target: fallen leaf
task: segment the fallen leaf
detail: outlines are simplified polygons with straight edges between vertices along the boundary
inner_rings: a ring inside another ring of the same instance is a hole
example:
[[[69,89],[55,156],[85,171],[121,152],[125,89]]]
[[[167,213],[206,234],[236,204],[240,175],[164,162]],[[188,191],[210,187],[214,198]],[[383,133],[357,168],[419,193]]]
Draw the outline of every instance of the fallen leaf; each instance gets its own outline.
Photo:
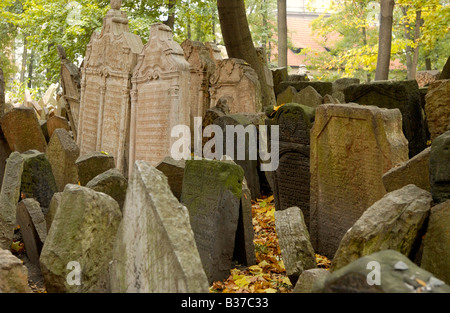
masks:
[[[263,289],[265,293],[277,293],[277,290],[273,288],[266,288],[268,289]]]

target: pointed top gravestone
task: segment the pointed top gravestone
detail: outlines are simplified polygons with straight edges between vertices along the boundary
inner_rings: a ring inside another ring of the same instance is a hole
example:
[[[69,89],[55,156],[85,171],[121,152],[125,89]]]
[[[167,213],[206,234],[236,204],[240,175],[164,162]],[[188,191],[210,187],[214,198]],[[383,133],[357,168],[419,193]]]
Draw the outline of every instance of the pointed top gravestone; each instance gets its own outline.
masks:
[[[103,26],[100,33],[94,33],[87,47],[82,74],[80,108],[77,132],[77,141],[82,155],[93,151],[105,151],[115,156],[115,165],[123,174],[128,174],[128,145],[130,117],[130,91],[131,85],[130,78],[137,61],[137,57],[143,46],[140,38],[129,31],[128,20],[125,12],[120,11],[121,1],[111,1],[111,8],[103,20]]]

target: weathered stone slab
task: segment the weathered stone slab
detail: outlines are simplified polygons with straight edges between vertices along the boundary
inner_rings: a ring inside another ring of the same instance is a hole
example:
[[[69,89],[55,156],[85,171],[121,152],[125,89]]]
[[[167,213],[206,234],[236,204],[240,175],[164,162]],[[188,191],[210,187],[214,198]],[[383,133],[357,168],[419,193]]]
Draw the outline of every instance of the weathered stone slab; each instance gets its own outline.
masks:
[[[332,262],[331,270],[336,270],[354,261],[359,257],[383,250],[391,249],[396,250],[407,256],[415,252],[412,248],[417,248],[423,234],[423,228],[430,211],[432,198],[430,193],[414,185],[410,184],[387,194],[368,208],[347,232],[342,239]]]
[[[284,90],[280,90],[280,83],[284,81],[288,81],[288,71],[286,67],[281,67],[277,68],[273,68],[271,69],[274,87],[274,91],[276,96],[278,96],[279,93],[283,91]]]
[[[181,199],[182,187],[184,173],[185,165],[185,160],[174,160],[172,157],[168,156],[155,167],[160,171],[167,177],[169,186],[174,196],[179,200]]]
[[[338,99],[340,103],[345,103],[345,100],[344,89],[349,86],[355,84],[360,84],[360,79],[356,78],[342,78],[335,80],[332,84],[332,92],[330,95],[334,98]]]
[[[77,129],[78,133],[77,140],[81,155],[94,151],[104,151],[115,156],[115,165],[124,175],[128,174],[128,156],[130,117],[130,93],[131,83],[130,78],[136,65],[138,56],[143,47],[140,37],[130,32],[126,13],[116,9],[112,9],[105,15],[101,32],[93,34],[87,48],[83,66],[81,70],[82,75],[79,119]]]
[[[110,285],[108,267],[112,257],[112,252],[118,228],[122,215],[116,201],[109,196],[78,185],[68,184],[65,188],[57,211],[41,252],[40,265],[47,292],[84,293],[95,293],[110,292]],[[76,281],[76,274],[79,274],[80,284],[70,284],[69,278]]]
[[[155,166],[170,154],[172,145],[178,138],[170,137],[174,125],[190,125],[189,98],[189,85],[191,76],[189,63],[185,60],[183,51],[179,44],[173,40],[171,28],[158,22],[150,27],[150,39],[143,49],[133,75],[132,82],[133,87],[132,94],[132,104],[130,142],[129,169],[133,167],[135,160],[144,160]]]
[[[65,117],[57,116],[59,115],[54,115],[47,120],[47,129],[50,140],[55,130],[59,128],[65,129],[66,131],[70,131],[70,127],[69,123]]]
[[[430,218],[424,241],[422,258],[421,263],[422,268],[434,274],[438,278],[446,282],[446,284],[450,284],[450,267],[448,266],[450,254],[450,199],[431,208]]]
[[[323,100],[323,97],[311,86],[307,86],[298,92],[294,95],[291,102],[300,104],[305,105],[311,107],[316,107],[322,104]]]
[[[310,168],[311,172],[310,231],[311,240],[316,253],[332,258],[339,245],[340,241],[349,228],[361,217],[362,213],[385,194],[382,175],[391,168],[408,159],[407,142],[401,130],[401,113],[398,109],[391,110],[370,106],[363,106],[355,104],[323,104],[316,109],[315,120],[311,133],[311,141]]]
[[[54,193],[57,192],[57,188],[51,165],[45,153],[34,150],[30,150],[20,154],[24,160],[23,171],[21,179],[21,193],[23,198],[34,198],[39,202],[42,207],[48,208],[49,205]]]
[[[275,211],[275,226],[281,250],[281,254],[286,270],[286,274],[294,285],[298,278],[304,270],[312,269],[316,267],[316,261],[314,251],[310,241],[309,233],[307,229],[301,209],[297,207],[293,207],[280,211]]]
[[[85,186],[98,192],[102,192],[112,197],[119,204],[119,208],[122,209],[125,200],[128,182],[121,172],[117,168],[113,168],[106,171],[96,176],[90,181]]]
[[[242,184],[244,177],[244,170],[232,161],[204,160],[187,160],[186,162],[181,201],[189,210],[190,221],[202,263],[209,282],[220,281],[228,277],[231,266],[235,244],[235,238],[238,222],[240,201],[242,194]]]
[[[77,184],[79,180],[78,175],[78,169],[76,163],[80,152],[78,147],[75,142],[67,131],[63,129],[56,129],[48,145],[46,152],[47,158],[50,163],[57,187],[58,191],[63,191],[66,184]]]
[[[7,160],[6,162],[5,173],[0,193],[0,249],[9,249],[14,235],[14,229],[16,226],[16,207],[20,197],[20,192],[21,180],[23,169],[23,165],[24,161],[19,152],[13,152]]]
[[[446,293],[450,292],[450,287],[430,273],[416,265],[405,256],[397,251],[391,250],[384,250],[360,258],[339,270],[335,271],[325,279],[323,291],[325,293],[426,293],[430,292],[435,293]],[[370,280],[372,284],[367,283]]]
[[[127,195],[123,210],[123,219],[118,230],[110,272],[112,292],[208,292],[208,282],[203,269],[189,220],[189,214],[186,208],[173,196],[165,176],[145,161],[136,161],[132,174],[129,180]]]
[[[433,141],[431,146],[429,166],[430,180],[431,191],[435,204],[443,202],[450,198],[450,131],[448,131],[438,137]]]
[[[114,162],[114,158],[112,155],[94,151],[95,152],[88,153],[84,155],[79,156],[75,163],[77,167],[78,171],[78,177],[81,185],[84,186],[91,180],[96,176],[106,171],[115,167]]]
[[[315,114],[314,109],[309,107],[298,104],[286,104],[278,110],[276,114],[272,120],[265,120],[268,125],[279,125],[279,164],[277,169],[272,172],[266,172],[273,191],[275,202],[275,206],[277,210],[283,210],[297,205],[302,211],[305,218],[305,222],[308,228],[310,224],[310,168],[309,164],[310,150],[310,131]]]
[[[314,269],[309,269],[302,272],[298,279],[292,292],[295,293],[309,293],[313,292],[313,288],[315,284],[319,284],[319,281],[323,281],[330,275],[330,271],[326,269],[318,268],[312,268]]]
[[[429,147],[423,151],[407,161],[399,164],[395,167],[386,172],[383,176],[383,183],[387,193],[401,188],[409,184],[413,184],[422,189],[430,191],[429,170],[429,157],[431,148]]]
[[[425,106],[425,110],[427,118],[428,127],[430,134],[430,138],[433,142],[434,139],[448,130],[450,125],[450,78],[445,80],[439,80],[431,83],[426,94],[425,99],[426,103]]]
[[[2,117],[0,121],[4,135],[12,151],[23,152],[33,149],[43,152],[45,152],[47,144],[36,116],[32,108],[17,107],[11,110]]]
[[[420,88],[427,86],[428,86],[433,82],[439,79],[439,77],[441,73],[439,70],[427,70],[423,71],[417,71],[416,75],[416,79]]]
[[[322,97],[326,95],[327,94],[332,94],[332,83],[330,82],[312,81],[284,81],[279,84],[280,92],[284,90],[289,86],[293,87],[299,92],[303,89],[309,86],[313,87]]]
[[[63,192],[56,192],[51,199],[49,207],[45,215],[46,226],[47,228],[47,233],[48,233],[53,222],[55,216],[60,204]]]
[[[228,59],[220,60],[216,62],[216,69],[210,80],[210,88],[209,92],[211,97],[211,106],[215,105],[218,99],[225,97],[229,97],[228,106],[229,104],[230,113],[257,112],[262,111],[261,94],[261,87],[256,73],[250,65],[243,60],[239,59],[232,58]]]
[[[289,86],[277,96],[277,104],[278,106],[282,104],[290,103],[294,102],[293,99],[296,94],[297,94],[297,90],[293,87],[291,86]]]
[[[47,228],[45,218],[39,203],[33,199],[24,199],[18,203],[16,215],[17,222],[20,226],[20,232],[22,236],[26,252],[28,257],[32,263],[39,264],[39,257],[44,243],[47,236]]]
[[[11,154],[11,150],[4,136],[3,131],[0,126],[0,187],[1,189],[1,184],[3,181],[4,174],[6,165],[6,161],[10,154]]]
[[[409,143],[409,157],[411,158],[422,151],[426,148],[426,138],[424,122],[421,107],[420,93],[416,80],[409,81],[376,81],[371,83],[351,85],[344,89],[345,98],[346,102],[354,102],[363,105],[377,106],[383,108],[393,109],[395,108],[399,109],[402,115],[402,128],[405,136]]]
[[[28,271],[20,259],[16,257],[8,250],[0,248],[0,293],[30,293],[32,292],[28,284]]]

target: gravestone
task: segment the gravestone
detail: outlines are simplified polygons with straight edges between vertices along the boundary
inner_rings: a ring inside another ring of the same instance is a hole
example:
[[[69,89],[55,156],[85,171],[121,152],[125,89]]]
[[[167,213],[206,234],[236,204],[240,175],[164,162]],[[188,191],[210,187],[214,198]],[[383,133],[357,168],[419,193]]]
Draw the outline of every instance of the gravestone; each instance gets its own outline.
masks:
[[[177,125],[190,125],[189,107],[191,74],[189,64],[184,58],[183,50],[177,42],[173,40],[171,28],[163,24],[158,23],[151,26],[149,40],[140,54],[138,63],[134,71],[132,81],[132,94],[131,98],[132,104],[130,142],[129,168],[132,169],[135,160],[144,160],[155,166],[171,153],[171,146],[177,140],[171,134],[172,128]]]
[[[24,161],[19,152],[13,152],[6,161],[5,173],[0,193],[0,249],[9,249],[14,235],[14,229],[16,226],[16,207],[20,197],[20,192],[21,180],[23,169],[23,165]]]
[[[115,165],[125,176],[128,172],[128,159],[130,116],[130,93],[131,83],[130,78],[137,61],[138,55],[142,49],[142,43],[139,37],[129,31],[128,21],[126,13],[121,11],[119,2],[117,9],[111,8],[103,19],[103,26],[100,33],[93,33],[86,50],[86,54],[81,72],[82,73],[80,107],[77,131],[77,141],[81,155],[94,151],[104,151],[115,156]]]
[[[245,177],[249,188],[251,192],[251,199],[255,200],[261,195],[258,171],[258,157],[257,153],[258,145],[258,137],[257,128],[244,116],[240,114],[232,114],[228,115],[225,115],[214,120],[213,124],[220,126],[223,132],[223,153],[231,157],[235,163],[243,168]],[[227,146],[227,133],[233,140],[233,154],[227,152],[231,150]],[[244,136],[239,135],[241,129],[246,132]]]
[[[215,105],[218,99],[225,97],[229,97],[228,106],[229,104],[230,113],[257,112],[262,111],[261,94],[261,87],[256,73],[250,65],[243,60],[239,59],[231,58],[230,59],[218,60],[216,63],[216,69],[210,80],[210,88],[209,92],[211,97],[211,106]]]
[[[189,220],[189,214],[186,208],[173,196],[165,176],[145,161],[136,161],[129,181],[127,195],[123,210],[123,218],[118,230],[110,270],[111,292],[172,292],[187,293],[208,292],[209,287],[205,273],[203,269]]]
[[[425,99],[425,110],[427,118],[428,128],[430,135],[430,140],[433,141],[434,139],[448,130],[450,125],[450,79],[445,80],[439,80],[435,82],[431,83],[426,94]]]
[[[294,87],[290,86],[288,86],[284,91],[277,95],[277,106],[288,103],[292,103],[294,97],[297,92],[297,91]]]
[[[330,95],[334,98],[338,99],[341,103],[345,103],[345,100],[344,89],[349,86],[355,84],[360,84],[360,79],[356,78],[342,78],[335,80],[332,84],[332,92]]]
[[[320,268],[315,268],[303,271],[299,277],[292,292],[293,293],[309,293],[313,292],[313,286],[319,283],[319,281],[324,281],[329,274],[330,276],[330,271],[326,269]]]
[[[114,168],[114,158],[112,155],[103,153],[102,152],[94,151],[95,152],[88,153],[84,155],[80,155],[75,162],[78,172],[78,176],[80,184],[84,186],[91,180],[96,176],[110,169]]]
[[[185,160],[174,160],[172,157],[168,156],[155,167],[160,171],[167,177],[170,188],[174,196],[180,201],[181,197],[182,187],[185,165]]]
[[[29,286],[28,281],[28,270],[21,260],[12,254],[9,250],[0,248],[0,293],[30,293],[32,292]]]
[[[78,169],[76,165],[76,162],[79,156],[79,149],[75,142],[70,135],[65,129],[56,129],[48,145],[46,152],[47,158],[50,163],[57,187],[58,191],[62,192],[66,184],[77,184],[79,180],[78,175]]]
[[[280,90],[280,92],[284,91],[288,86],[292,86],[293,87],[299,92],[303,89],[309,86],[313,87],[323,98],[326,94],[332,95],[332,83],[330,82],[314,81],[282,81],[279,86]]]
[[[297,103],[311,107],[316,107],[322,104],[323,100],[323,97],[311,86],[307,86],[298,92],[294,95],[291,102],[296,103]]]
[[[76,140],[76,136],[79,119],[80,102],[81,92],[81,74],[79,68],[70,61],[67,57],[66,53],[64,49],[60,44],[57,47],[58,54],[60,58],[61,66],[60,76],[61,78],[61,85],[63,92],[62,98],[58,104],[58,108],[61,109],[60,107],[64,104],[71,127],[72,131],[73,131],[75,140]],[[60,115],[65,117],[65,114]]]
[[[429,170],[429,157],[431,148],[429,147],[409,160],[400,164],[386,172],[382,177],[384,186],[387,192],[395,191],[409,184],[413,184],[422,189],[430,191]]]
[[[85,186],[98,192],[102,192],[112,197],[119,204],[119,208],[122,210],[126,195],[127,185],[128,185],[127,181],[121,172],[117,168],[113,168],[106,171],[96,176],[90,181]]]
[[[65,129],[66,131],[70,131],[70,127],[69,123],[65,117],[54,115],[47,120],[47,129],[49,138],[51,138],[55,130],[59,128]]]
[[[302,212],[299,207],[292,207],[285,210],[279,211],[275,211],[275,226],[281,251],[281,255],[286,268],[286,274],[289,278],[292,284],[295,284],[298,278],[304,270],[312,269],[316,267],[316,261],[314,251],[311,244],[309,235]]]
[[[417,82],[414,79],[409,81],[376,81],[371,83],[351,85],[344,89],[345,98],[346,102],[353,102],[362,105],[378,106],[378,107],[391,109],[398,108],[402,115],[402,128],[405,136],[409,143],[409,156],[410,158],[423,151],[426,147],[426,136],[424,122],[421,107],[420,93]]]
[[[316,109],[298,104],[291,103],[283,106],[276,113],[273,119],[266,120],[266,124],[270,126],[275,125],[279,125],[279,164],[277,170],[270,172],[265,172],[271,185],[275,201],[275,206],[277,210],[283,210],[292,207],[298,207],[302,210],[308,230],[310,226],[310,151],[310,132],[315,114]],[[269,140],[276,140],[269,137]]]
[[[181,45],[184,53],[185,59],[189,62],[191,75],[190,86],[190,127],[193,131],[194,121],[194,117],[204,117],[206,110],[210,108],[209,83],[210,78],[215,69],[215,61],[210,58],[210,51],[203,43],[186,39]]]
[[[209,284],[215,281],[220,281],[228,277],[231,267],[235,244],[235,238],[238,224],[240,200],[242,195],[242,184],[244,177],[244,172],[241,167],[230,161],[206,160],[186,160],[181,201],[188,208],[190,220],[196,243]]]
[[[208,48],[210,59],[216,62],[223,59],[220,48],[218,47],[216,43],[212,42],[206,42],[205,45]]]
[[[429,174],[431,191],[435,204],[443,202],[450,198],[450,129],[432,141],[431,147],[429,165]]]
[[[58,192],[53,195],[53,196],[50,202],[49,208],[45,214],[45,218],[47,230],[47,234],[48,233],[50,229],[59,206],[63,192]]]
[[[1,184],[3,180],[5,170],[6,162],[7,159],[11,153],[11,150],[4,136],[3,131],[0,126],[0,187],[1,189]]]
[[[108,270],[109,264],[112,259],[112,252],[118,228],[122,215],[116,201],[106,194],[94,191],[88,188],[68,183],[63,191],[60,203],[41,252],[40,265],[47,292],[52,293],[56,292],[67,293],[106,293],[111,291]],[[76,283],[76,274],[79,274],[79,284]],[[77,267],[81,272],[76,272]]]
[[[35,198],[43,208],[48,208],[49,205],[54,193],[57,192],[57,188],[51,165],[45,153],[40,152],[36,150],[30,150],[21,154],[24,161],[23,167],[23,171],[21,179],[21,197],[26,198]]]
[[[407,141],[401,131],[401,112],[397,109],[389,110],[371,106],[364,106],[351,104],[326,104],[319,106],[316,110],[315,121],[311,131],[311,137],[310,170],[311,174],[310,225],[310,235],[315,252],[332,258],[339,245],[340,241],[349,228],[353,225],[367,208],[384,196],[385,191],[382,179],[382,175],[391,168],[408,159]]]
[[[395,250],[413,259],[420,243],[430,211],[432,200],[430,192],[424,190],[412,184],[410,184],[389,193],[369,207],[345,234],[333,259],[330,270],[333,271],[343,267],[361,257],[376,252],[389,249]]]
[[[47,235],[47,228],[45,218],[40,206],[39,202],[33,199],[24,199],[18,203],[16,216],[18,225],[20,225],[20,231],[26,250],[27,255],[31,262],[38,265],[41,251]]]
[[[0,121],[3,132],[11,150],[16,151],[21,153],[33,149],[44,152],[47,146],[47,143],[43,134],[39,122],[32,108],[17,107],[19,108],[14,108],[3,116]]]
[[[271,69],[275,95],[278,96],[278,94],[283,90],[280,90],[280,86],[279,86],[281,82],[289,80],[288,79],[288,72],[287,67],[280,67],[278,68],[273,68]]]
[[[428,224],[428,226],[424,240],[422,258],[420,267],[434,274],[438,278],[444,281],[448,284],[450,284],[450,267],[448,266],[448,262],[450,255],[450,199],[431,208],[430,218]]]

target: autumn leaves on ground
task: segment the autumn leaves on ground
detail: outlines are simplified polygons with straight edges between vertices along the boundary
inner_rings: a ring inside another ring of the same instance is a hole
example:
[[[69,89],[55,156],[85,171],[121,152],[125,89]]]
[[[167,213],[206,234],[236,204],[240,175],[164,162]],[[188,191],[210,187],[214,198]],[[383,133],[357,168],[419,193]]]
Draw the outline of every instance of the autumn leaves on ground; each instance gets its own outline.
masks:
[[[274,217],[275,207],[272,196],[252,202],[253,227],[255,232],[254,244],[257,264],[247,267],[238,266],[230,270],[230,275],[226,280],[214,282],[210,288],[210,292],[237,293],[286,293],[291,292],[294,287],[287,276],[282,258],[275,227],[275,222]],[[317,267],[329,269],[330,261],[324,257],[316,254]]]

